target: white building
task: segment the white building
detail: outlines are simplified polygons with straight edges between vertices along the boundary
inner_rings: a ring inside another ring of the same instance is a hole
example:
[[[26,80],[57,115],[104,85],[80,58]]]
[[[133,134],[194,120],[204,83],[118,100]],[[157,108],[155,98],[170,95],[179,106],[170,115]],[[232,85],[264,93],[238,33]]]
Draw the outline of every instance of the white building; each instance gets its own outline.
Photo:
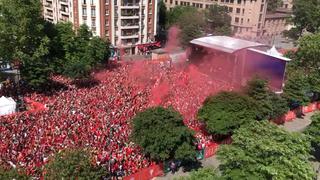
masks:
[[[73,23],[75,28],[82,24],[86,24],[92,31],[94,35],[109,39],[113,46],[123,49],[125,54],[137,54],[138,50],[137,45],[145,44],[153,41],[156,34],[157,24],[157,0],[43,0],[43,12],[45,19],[46,19],[54,23],[61,21],[69,21]]]
[[[45,19],[51,22],[56,23],[60,21],[67,21],[74,22],[73,15],[73,0],[42,0],[43,8],[43,14]]]

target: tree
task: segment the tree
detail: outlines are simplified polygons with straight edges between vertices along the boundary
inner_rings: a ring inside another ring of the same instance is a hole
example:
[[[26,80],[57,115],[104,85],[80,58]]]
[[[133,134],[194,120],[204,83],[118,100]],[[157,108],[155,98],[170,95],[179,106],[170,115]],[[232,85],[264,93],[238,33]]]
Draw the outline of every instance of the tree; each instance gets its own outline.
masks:
[[[231,22],[231,17],[228,13],[228,7],[226,6],[220,6],[216,4],[212,6],[210,6],[210,8],[206,10],[205,15],[207,26],[207,33],[209,33],[215,35],[223,35],[230,36],[232,35]]]
[[[46,23],[45,29],[47,34],[51,41],[50,46],[50,54],[51,62],[50,64],[55,74],[62,74],[64,70],[64,66],[68,59],[66,59],[66,53],[69,52],[75,51],[75,47],[74,43],[76,35],[75,34],[72,23],[68,22],[60,22],[56,24]]]
[[[89,42],[87,50],[92,60],[91,65],[94,66],[107,62],[110,56],[109,45],[111,44],[108,42],[106,42],[102,39],[98,37],[92,37]]]
[[[255,109],[256,105],[254,100],[244,95],[239,94],[234,92],[222,92],[214,96],[210,96],[205,100],[203,105],[198,112],[198,119],[205,122],[209,133],[214,134],[227,135],[231,134],[234,130],[238,128],[242,125],[256,119],[257,110]]]
[[[293,3],[293,15],[294,15],[292,20],[294,24],[296,27],[295,31],[299,32],[299,36],[295,38],[297,38],[301,36],[303,31],[305,30],[309,32],[314,33],[319,30],[320,25],[320,21],[317,20],[320,18],[320,13],[319,15],[320,9],[320,2],[317,0],[294,0]]]
[[[195,171],[192,171],[190,174],[190,176],[182,177],[179,178],[179,180],[216,180],[221,179],[216,173],[214,169],[210,168],[201,168]]]
[[[68,60],[64,65],[64,70],[63,74],[66,76],[71,78],[75,80],[80,79],[84,79],[89,77],[90,76],[91,66],[89,61],[84,58],[79,57],[78,55],[72,54],[67,53],[66,58],[68,58]]]
[[[165,4],[163,0],[162,0],[158,3],[159,11],[159,26],[160,30],[164,30],[166,26],[167,16],[167,9]]]
[[[256,102],[258,110],[259,109],[257,117],[260,120],[267,120],[274,119],[286,113],[289,109],[286,100],[272,92],[268,87],[268,81],[261,79],[258,77],[254,77],[253,79],[248,82],[246,89],[246,94],[250,97],[254,99]]]
[[[96,66],[108,60],[110,52],[109,51],[109,43],[98,37],[93,37],[91,32],[86,25],[81,25],[77,32],[73,31],[71,23],[58,23],[54,28],[56,35],[52,37],[52,41],[51,52],[53,54],[51,58],[53,59],[52,64],[54,70],[55,68],[55,73],[62,74],[71,78],[76,79],[81,79],[89,77],[91,69]]]
[[[287,99],[288,104],[292,107],[292,106],[296,106],[293,104],[301,105],[305,105],[309,103],[310,101],[310,96],[308,96],[308,94],[310,91],[310,87],[308,83],[308,79],[305,76],[301,71],[296,71],[295,73],[291,73],[291,75],[287,78],[284,89],[283,97]]]
[[[202,36],[203,34],[204,24],[205,26],[204,16],[202,11],[198,11],[195,7],[185,6],[177,6],[168,12],[168,26],[171,26],[176,25],[180,28],[181,32],[180,37],[180,42],[183,47],[187,46],[191,40]]]
[[[101,179],[107,176],[108,174],[106,169],[102,167],[92,164],[92,159],[88,151],[80,149],[81,150],[74,150],[66,149],[57,153],[49,162],[45,167],[45,179]]]
[[[281,6],[282,2],[281,0],[269,0],[267,6],[267,11],[271,12],[275,12],[277,8],[279,8]]]
[[[238,128],[232,137],[233,141],[232,145],[223,145],[218,151],[218,158],[221,162],[220,169],[223,177],[227,179],[306,179],[312,179],[316,176],[312,166],[309,161],[310,155],[309,153],[310,147],[307,136],[300,133],[291,133],[286,131],[267,121],[254,121]]]
[[[0,0],[0,59],[8,62],[12,62],[17,60],[22,63],[21,70],[22,78],[33,87],[38,87],[43,85],[47,82],[50,71],[48,67],[48,55],[49,53],[48,46],[50,42],[49,38],[44,34],[44,21],[42,17],[41,2],[37,0]]]
[[[184,127],[182,116],[171,108],[167,109],[162,107],[154,107],[146,110],[137,114],[132,120],[133,126],[132,138],[134,142],[140,146],[146,154],[156,161],[163,161],[168,160],[173,158],[178,159],[185,161],[191,161],[195,160],[195,150],[193,133],[185,126]]]
[[[308,135],[309,135],[311,142],[314,147],[319,148],[320,146],[320,130],[319,132],[320,126],[320,113],[316,113],[318,114],[314,114],[311,118],[312,121],[310,125],[305,129],[304,133]]]
[[[313,70],[319,70],[320,66],[320,50],[319,52],[320,44],[320,33],[318,33],[314,34],[306,35],[300,38],[298,42],[299,46],[298,50],[296,53],[296,61],[299,61],[300,65],[300,66],[304,71],[304,73],[308,73],[308,71]]]
[[[269,95],[271,97],[269,97],[271,104],[271,110],[270,119],[275,119],[283,115],[288,112],[289,108],[288,104],[285,98],[272,92],[270,92]]]
[[[0,168],[0,179],[8,179],[12,180],[10,179],[26,180],[30,179],[31,178],[27,176],[23,171],[19,169],[20,170],[16,169],[8,169],[1,167]]]

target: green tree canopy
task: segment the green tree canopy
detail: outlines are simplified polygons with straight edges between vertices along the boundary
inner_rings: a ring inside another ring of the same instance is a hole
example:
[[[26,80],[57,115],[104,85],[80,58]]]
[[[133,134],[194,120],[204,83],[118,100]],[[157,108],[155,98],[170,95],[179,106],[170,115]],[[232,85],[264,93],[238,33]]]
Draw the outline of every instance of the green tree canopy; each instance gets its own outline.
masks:
[[[9,169],[9,170],[0,166],[0,179],[7,180],[17,179],[18,180],[27,180],[31,178],[29,177],[25,174],[26,173],[22,171],[17,169]]]
[[[310,145],[307,136],[300,133],[291,133],[286,131],[267,121],[254,121],[238,128],[232,137],[233,141],[231,145],[223,145],[218,151],[218,158],[221,162],[220,169],[224,178],[229,179],[305,179],[314,179],[315,173],[312,166],[309,161],[310,153],[309,155]]]
[[[318,148],[320,147],[320,113],[316,113],[318,114],[314,114],[311,118],[312,122],[311,123],[306,129],[304,132],[306,134],[310,136],[312,144]]]
[[[232,133],[236,129],[242,125],[256,119],[257,110],[254,100],[245,95],[243,95],[233,92],[222,92],[214,96],[209,96],[205,101],[203,105],[198,112],[198,119],[206,123],[207,129],[210,133],[215,134],[227,135]]]
[[[21,72],[22,78],[33,87],[38,87],[43,85],[47,82],[50,71],[48,67],[49,59],[48,60],[49,49],[48,47],[50,42],[49,38],[45,35],[44,26],[44,21],[42,17],[41,2],[37,0],[0,0],[0,59],[10,62],[18,60],[22,63]]]
[[[174,158],[182,160],[191,161],[195,159],[195,147],[193,144],[195,140],[191,131],[185,126],[184,127],[182,116],[177,112],[170,108],[168,109],[161,107],[154,107],[146,110],[137,114],[132,120],[133,126],[133,130],[132,135],[133,141],[141,147],[147,155],[149,155],[154,160],[159,161],[163,161]]]
[[[309,103],[311,99],[310,98],[308,95],[308,92],[310,92],[310,86],[306,77],[301,71],[296,70],[296,72],[292,72],[287,78],[284,89],[283,97],[286,98],[290,106],[291,105],[297,103],[301,105],[305,105]]]
[[[84,150],[74,150],[66,149],[57,153],[49,162],[45,167],[45,179],[82,179],[101,179],[107,176],[108,174],[106,169],[102,167],[92,164],[92,160],[88,151]]]
[[[168,17],[167,22],[169,27],[175,25],[179,27],[181,31],[180,37],[180,42],[182,46],[187,46],[191,40],[202,36],[203,34],[204,27],[205,23],[204,19],[204,15],[202,11],[197,11],[199,10],[194,7],[188,6],[176,6],[168,12]]]
[[[158,4],[159,10],[159,26],[161,30],[164,30],[166,26],[167,16],[167,11],[166,6],[163,0],[161,0],[161,2],[160,0]]]
[[[294,0],[293,3],[293,15],[294,15],[292,20],[294,24],[296,27],[295,31],[299,32],[299,36],[302,34],[303,30],[307,30],[309,32],[314,33],[318,31],[320,26],[320,21],[317,19],[320,19],[320,1],[316,0]]]
[[[205,15],[207,26],[207,33],[209,33],[215,35],[223,35],[230,36],[232,35],[231,22],[231,17],[228,13],[228,7],[226,6],[220,6],[216,4],[213,4],[215,5],[208,7],[210,8],[205,11]]]
[[[210,168],[200,168],[200,169],[192,171],[190,174],[190,176],[183,177],[177,178],[180,180],[216,180],[221,179],[217,174],[214,169]]]
[[[71,78],[76,79],[80,79],[85,78],[89,76],[91,69],[104,62],[108,60],[110,52],[109,51],[109,43],[98,37],[93,37],[91,32],[86,25],[81,25],[77,32],[74,32],[72,28],[73,28],[71,23],[59,23],[51,28],[49,32],[55,32],[55,35],[51,37],[52,41],[50,49],[52,61],[51,65],[57,74],[62,74]]]
[[[304,70],[305,73],[307,73],[311,70],[318,70],[319,72],[320,64],[320,50],[319,52],[320,44],[320,33],[318,33],[314,34],[306,35],[300,38],[298,42],[298,50],[296,53],[295,61],[299,61],[300,68]]]
[[[268,87],[268,81],[261,79],[257,77],[255,77],[247,83],[246,92],[247,93],[249,97],[253,98],[256,102],[258,110],[259,110],[257,115],[259,120],[267,120],[274,119],[286,113],[289,109],[286,100],[272,92]]]
[[[280,0],[269,0],[267,6],[267,11],[274,12],[275,12],[277,8],[278,8],[282,5],[282,1]]]

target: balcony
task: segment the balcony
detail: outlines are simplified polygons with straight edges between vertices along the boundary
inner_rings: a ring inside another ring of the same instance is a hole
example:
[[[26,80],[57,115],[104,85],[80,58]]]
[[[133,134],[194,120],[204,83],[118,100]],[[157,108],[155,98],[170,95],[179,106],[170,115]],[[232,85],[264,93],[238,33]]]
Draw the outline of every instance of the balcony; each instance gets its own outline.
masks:
[[[69,16],[69,14],[68,9],[60,9],[60,12],[61,14]]]
[[[139,19],[139,14],[135,14],[131,15],[123,15],[119,18],[122,19]]]
[[[63,4],[68,5],[68,0],[60,0],[60,3]]]
[[[121,45],[125,47],[131,47],[136,45],[138,43],[136,42],[122,42]]]
[[[120,7],[122,9],[139,9],[139,3],[122,3]]]
[[[52,4],[50,3],[45,3],[45,5],[43,5],[47,8],[52,8]]]
[[[139,38],[139,34],[137,33],[125,33],[121,35],[121,39],[130,39]]]
[[[121,25],[121,29],[139,29],[139,25]]]
[[[48,17],[53,17],[53,13],[51,12],[45,12],[44,15]]]

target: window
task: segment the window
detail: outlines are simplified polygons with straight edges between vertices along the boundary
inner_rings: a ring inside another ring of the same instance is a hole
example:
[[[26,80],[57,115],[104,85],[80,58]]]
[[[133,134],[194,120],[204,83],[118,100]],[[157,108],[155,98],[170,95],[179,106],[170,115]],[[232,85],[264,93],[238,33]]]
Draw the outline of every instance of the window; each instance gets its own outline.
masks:
[[[241,10],[240,8],[237,8],[236,11],[237,14],[240,14]]]
[[[91,16],[94,17],[96,16],[96,11],[95,7],[91,7]]]
[[[205,5],[206,7],[207,10],[209,7],[209,5],[208,4]]]
[[[86,4],[86,0],[82,0],[82,4]]]
[[[230,3],[233,4],[234,2],[234,0],[230,0]]]
[[[240,4],[241,4],[241,0],[237,0],[237,3]]]
[[[243,24],[243,18],[241,18],[241,24]]]
[[[82,12],[83,16],[87,16],[87,13],[86,8],[82,8]]]
[[[259,21],[263,20],[262,19],[262,14],[260,14],[259,17]]]
[[[242,15],[244,15],[245,9],[242,9]]]
[[[178,5],[178,1],[175,1],[175,5]]]
[[[238,23],[239,23],[239,17],[235,17],[235,22]]]
[[[170,0],[170,4],[173,4],[173,0]]]
[[[260,10],[260,12],[262,12],[264,8],[264,5],[262,3]]]
[[[90,4],[93,5],[94,5],[94,1],[92,0],[90,0]]]
[[[233,12],[233,8],[231,7],[230,6],[228,11],[231,13]]]
[[[95,19],[91,19],[91,25],[92,27],[96,27],[96,23]]]
[[[200,8],[203,8],[203,4],[200,4]]]

